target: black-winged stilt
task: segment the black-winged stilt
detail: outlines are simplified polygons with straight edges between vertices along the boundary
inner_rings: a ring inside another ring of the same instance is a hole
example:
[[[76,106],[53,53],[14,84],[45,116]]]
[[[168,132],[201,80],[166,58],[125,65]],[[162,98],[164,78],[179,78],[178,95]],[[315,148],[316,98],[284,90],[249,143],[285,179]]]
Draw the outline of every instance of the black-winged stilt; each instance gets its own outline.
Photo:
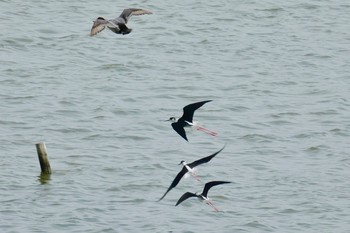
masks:
[[[224,181],[213,181],[205,184],[203,191],[201,194],[188,192],[184,193],[177,202],[175,206],[179,205],[182,202],[191,197],[196,197],[210,206],[216,211],[219,211],[213,204],[209,198],[208,196],[208,192],[210,188],[214,186],[223,184],[227,183],[231,183],[232,182]]]
[[[188,141],[184,127],[192,126],[196,129],[216,137],[217,133],[204,128],[205,127],[200,127],[198,123],[193,121],[193,117],[195,110],[196,110],[206,103],[211,101],[213,100],[205,100],[207,101],[196,102],[198,103],[193,103],[188,105],[183,108],[183,115],[179,118],[171,117],[166,121],[169,121],[174,122],[171,125],[176,132],[187,141]]]
[[[224,149],[225,145],[223,148],[211,155],[197,160],[193,162],[188,164],[183,160],[181,161],[179,165],[182,164],[183,166],[182,170],[179,172],[169,187],[165,193],[159,200],[159,201],[163,199],[167,194],[170,190],[177,186],[177,185],[183,176],[188,173],[192,176],[199,181],[199,179],[194,170],[194,167],[208,162]]]

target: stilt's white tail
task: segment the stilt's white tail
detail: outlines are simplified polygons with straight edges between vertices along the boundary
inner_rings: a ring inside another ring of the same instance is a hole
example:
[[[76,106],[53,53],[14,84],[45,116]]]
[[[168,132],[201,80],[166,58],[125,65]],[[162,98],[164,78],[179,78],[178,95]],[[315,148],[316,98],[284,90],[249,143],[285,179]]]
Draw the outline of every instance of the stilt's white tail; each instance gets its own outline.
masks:
[[[198,175],[194,172],[187,172],[184,176],[184,178],[187,178],[191,176],[198,181],[201,181]]]
[[[196,129],[203,132],[208,134],[212,136],[217,136],[217,133],[213,131],[211,131],[203,127],[199,126],[197,126]]]

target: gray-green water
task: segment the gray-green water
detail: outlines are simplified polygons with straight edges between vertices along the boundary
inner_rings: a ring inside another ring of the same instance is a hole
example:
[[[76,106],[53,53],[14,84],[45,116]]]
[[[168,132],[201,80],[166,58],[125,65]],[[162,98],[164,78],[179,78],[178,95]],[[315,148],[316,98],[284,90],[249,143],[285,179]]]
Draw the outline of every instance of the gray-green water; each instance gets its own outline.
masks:
[[[0,232],[260,232],[350,232],[350,155],[349,151],[350,119],[349,107],[350,87],[350,3],[344,0],[322,1],[231,1],[227,0],[209,1],[184,0],[176,1],[22,1],[0,1],[1,34],[0,38]],[[216,138],[197,132],[188,132],[190,144],[180,138],[165,119],[182,114],[182,107],[190,103],[208,99],[214,99],[196,112],[195,118],[207,127],[220,133]],[[122,9],[129,7],[140,7],[153,11],[153,15],[133,17],[128,24],[134,31],[126,36],[115,35],[107,29],[95,37],[88,36],[92,21],[98,16],[113,18],[119,15]],[[161,202],[157,202],[181,167],[177,165],[182,159],[190,161],[209,155],[221,148],[226,143],[226,148],[208,164],[198,168],[202,184],[190,178],[184,179]],[[217,213],[194,199],[174,208],[177,199],[184,193],[202,191],[203,183],[212,180],[227,180],[233,183],[213,188],[209,194],[221,211]],[[46,142],[53,173],[47,184],[39,182],[40,169],[34,144],[40,141]]]

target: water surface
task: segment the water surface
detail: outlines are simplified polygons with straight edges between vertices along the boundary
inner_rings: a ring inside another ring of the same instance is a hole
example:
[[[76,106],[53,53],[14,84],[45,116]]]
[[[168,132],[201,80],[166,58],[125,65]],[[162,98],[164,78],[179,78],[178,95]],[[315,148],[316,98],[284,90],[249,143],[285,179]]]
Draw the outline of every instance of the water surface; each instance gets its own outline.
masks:
[[[349,144],[350,124],[349,104],[350,4],[346,1],[232,1],[220,0],[213,2],[191,0],[174,2],[164,1],[118,2],[58,1],[0,1],[0,18],[3,22],[0,37],[0,201],[0,228],[2,232],[247,232],[347,232],[350,228],[350,175]],[[180,116],[184,105],[208,99],[214,100],[197,111],[195,117],[208,128],[219,132],[218,138],[193,131],[188,133],[190,144],[178,136],[168,123],[163,121],[171,116]],[[154,14],[131,18],[129,25],[134,31],[127,36],[115,35],[107,29],[94,37],[88,36],[92,22],[98,15],[114,19],[125,7],[139,7],[151,10]],[[212,161],[198,170],[202,183],[186,178],[161,201],[157,202],[181,167],[177,165],[183,159],[191,161],[214,153],[226,144],[226,148]],[[177,199],[185,192],[201,191],[204,183],[213,180],[227,180],[233,183],[213,188],[209,194],[221,211],[216,213],[193,198],[174,208]],[[41,181],[35,146],[40,140],[46,143],[53,173],[48,181]]]

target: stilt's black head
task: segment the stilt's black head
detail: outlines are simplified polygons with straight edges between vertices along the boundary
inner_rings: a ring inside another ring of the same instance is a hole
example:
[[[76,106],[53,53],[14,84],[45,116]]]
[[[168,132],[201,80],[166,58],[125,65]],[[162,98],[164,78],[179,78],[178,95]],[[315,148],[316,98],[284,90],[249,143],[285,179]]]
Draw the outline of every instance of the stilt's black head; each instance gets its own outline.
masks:
[[[176,122],[177,121],[175,117],[171,117],[166,121]]]
[[[185,162],[183,159],[178,165],[184,164]]]

